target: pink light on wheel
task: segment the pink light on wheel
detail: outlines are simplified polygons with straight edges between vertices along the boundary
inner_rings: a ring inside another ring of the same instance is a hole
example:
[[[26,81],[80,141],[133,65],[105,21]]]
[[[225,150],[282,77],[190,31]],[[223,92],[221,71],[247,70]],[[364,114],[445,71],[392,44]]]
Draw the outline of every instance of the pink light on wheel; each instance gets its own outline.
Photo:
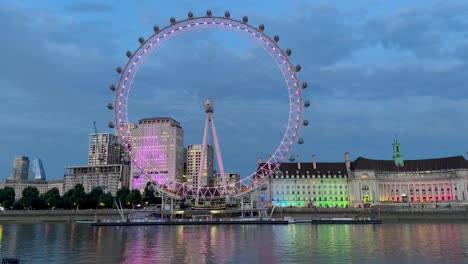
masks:
[[[131,57],[122,72],[128,74],[120,76],[118,85],[125,94],[121,92],[115,94],[115,104],[118,108],[115,112],[115,126],[122,141],[128,140],[128,131],[122,128],[128,124],[128,96],[134,79],[144,59],[151,57],[141,55],[157,51],[162,44],[176,37],[186,33],[201,30],[222,30],[236,33],[251,40],[267,52],[277,65],[284,78],[289,98],[290,107],[286,130],[282,140],[274,152],[270,156],[269,160],[270,169],[266,164],[257,171],[231,186],[225,185],[210,187],[205,187],[196,196],[204,199],[220,194],[229,193],[235,198],[247,194],[261,184],[261,180],[256,181],[256,175],[263,175],[264,171],[274,171],[278,169],[277,163],[288,159],[292,146],[296,144],[299,134],[300,122],[302,118],[302,103],[300,86],[296,76],[295,67],[289,60],[291,50],[282,50],[275,41],[263,32],[251,26],[245,21],[236,20],[229,17],[214,17],[211,13],[205,17],[191,17],[181,21],[176,21],[161,29],[155,30],[153,35],[146,39],[132,54],[139,54]],[[185,195],[189,198],[194,197],[194,188],[193,184],[181,183],[161,175],[155,176],[154,171],[159,171],[157,167],[142,168],[146,158],[138,157],[141,153],[135,149],[131,150],[132,144],[125,144],[125,150],[128,155],[141,171],[140,184],[143,177],[154,178],[158,189],[162,192],[173,197],[181,197]],[[161,160],[161,157],[154,160]],[[232,186],[240,186],[234,188]]]

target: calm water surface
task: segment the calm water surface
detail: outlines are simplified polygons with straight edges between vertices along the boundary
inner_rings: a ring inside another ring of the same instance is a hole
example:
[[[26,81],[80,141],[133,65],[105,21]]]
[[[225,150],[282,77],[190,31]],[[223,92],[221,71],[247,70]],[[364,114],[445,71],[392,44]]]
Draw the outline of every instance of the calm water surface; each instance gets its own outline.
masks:
[[[430,223],[418,224],[386,223],[382,225],[320,225],[300,224],[296,225],[192,226],[103,227],[93,227],[83,224],[49,223],[45,224],[0,224],[0,253],[2,257],[18,256],[22,263],[180,263],[406,263],[468,263],[468,223]]]

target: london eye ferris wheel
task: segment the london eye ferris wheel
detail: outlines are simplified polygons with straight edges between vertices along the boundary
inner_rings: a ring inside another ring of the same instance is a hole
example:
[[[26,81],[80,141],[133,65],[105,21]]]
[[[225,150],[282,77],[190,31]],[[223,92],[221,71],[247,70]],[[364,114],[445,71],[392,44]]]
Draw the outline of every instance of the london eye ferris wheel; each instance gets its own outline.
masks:
[[[163,28],[153,26],[153,34],[147,39],[142,37],[138,39],[140,46],[133,52],[127,51],[128,62],[123,66],[116,69],[120,77],[117,85],[111,85],[110,89],[115,93],[114,103],[108,103],[107,108],[114,111],[114,121],[109,123],[109,128],[115,128],[127,155],[140,171],[141,176],[149,179],[159,191],[175,199],[193,198],[200,199],[212,199],[216,197],[233,198],[238,198],[246,195],[260,186],[264,179],[278,170],[279,164],[289,158],[291,150],[295,144],[304,144],[303,140],[298,134],[301,126],[306,126],[310,123],[302,117],[302,109],[309,106],[310,102],[302,99],[302,90],[307,88],[307,82],[300,83],[296,74],[301,70],[301,66],[292,64],[289,59],[292,54],[291,49],[282,49],[278,44],[280,39],[277,34],[272,38],[264,33],[265,27],[262,23],[257,27],[250,25],[246,15],[240,20],[233,19],[227,10],[223,16],[214,16],[209,9],[204,16],[196,16],[189,11],[186,18],[178,22],[175,18],[170,18],[170,24]],[[160,177],[157,181],[152,177],[154,171],[159,171],[154,166],[149,173],[147,166],[143,166],[137,161],[138,149],[132,148],[133,139],[129,131],[128,108],[128,100],[134,79],[140,67],[149,54],[156,52],[161,45],[180,35],[201,30],[221,30],[238,34],[250,40],[262,48],[273,60],[282,73],[289,96],[289,113],[285,132],[275,151],[251,174],[235,182],[226,183],[224,179],[220,185],[201,187],[196,183],[188,184],[171,177]]]

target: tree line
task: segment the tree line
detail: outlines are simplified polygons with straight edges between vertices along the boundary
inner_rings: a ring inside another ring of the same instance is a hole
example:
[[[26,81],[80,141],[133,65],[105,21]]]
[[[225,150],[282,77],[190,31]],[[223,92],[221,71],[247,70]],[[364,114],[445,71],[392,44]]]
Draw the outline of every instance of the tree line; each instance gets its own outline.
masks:
[[[86,193],[82,184],[76,184],[74,188],[67,191],[62,197],[58,188],[53,188],[44,193],[40,194],[37,188],[33,186],[29,186],[23,189],[21,198],[15,201],[15,190],[10,187],[6,187],[0,190],[0,205],[5,209],[11,210],[56,209],[95,209],[116,208],[116,202],[124,208],[129,208],[144,207],[149,205],[160,204],[162,199],[155,197],[150,188],[148,183],[143,192],[143,194],[137,189],[130,190],[127,186],[118,190],[115,197],[109,192],[106,193],[102,187],[95,187],[88,193]]]

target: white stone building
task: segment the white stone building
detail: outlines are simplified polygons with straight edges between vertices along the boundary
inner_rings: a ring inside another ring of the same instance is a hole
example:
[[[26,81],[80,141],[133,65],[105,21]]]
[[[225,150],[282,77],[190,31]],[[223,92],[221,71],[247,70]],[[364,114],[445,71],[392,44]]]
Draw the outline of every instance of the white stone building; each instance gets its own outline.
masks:
[[[105,192],[111,192],[115,196],[118,190],[122,187],[121,182],[123,177],[129,177],[130,170],[128,165],[120,164],[113,165],[82,166],[67,167],[64,177],[64,192],[74,188],[76,184],[82,184],[86,193],[97,187],[102,187]]]
[[[265,185],[257,191],[259,201],[270,202],[280,206],[295,207],[315,206],[322,207],[355,207],[362,206],[368,203],[380,204],[391,203],[427,203],[468,202],[468,161],[462,156],[415,160],[403,160],[399,143],[396,138],[393,145],[393,160],[379,160],[360,157],[351,162],[349,153],[345,153],[344,162],[333,162],[329,163],[317,162],[314,154],[311,162],[281,163],[278,173],[266,176]]]
[[[2,188],[7,187],[12,187],[15,191],[15,198],[16,200],[22,197],[22,191],[27,187],[31,186],[37,188],[40,194],[45,193],[49,190],[56,187],[59,191],[60,195],[64,194],[64,180],[48,180],[50,181],[44,180],[15,180],[7,179],[2,183]]]

